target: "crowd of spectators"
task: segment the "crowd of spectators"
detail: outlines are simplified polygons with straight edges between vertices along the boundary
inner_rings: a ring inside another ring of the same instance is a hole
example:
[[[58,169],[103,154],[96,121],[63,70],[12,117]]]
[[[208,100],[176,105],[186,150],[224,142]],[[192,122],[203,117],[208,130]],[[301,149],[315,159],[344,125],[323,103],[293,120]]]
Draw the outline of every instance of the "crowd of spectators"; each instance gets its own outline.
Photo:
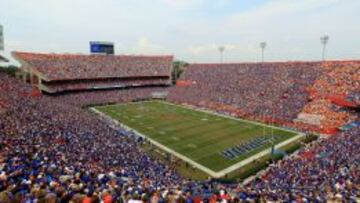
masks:
[[[360,63],[357,61],[350,61],[348,62],[325,62],[322,64],[322,68],[325,69],[325,73],[316,82],[313,87],[313,90],[315,90],[315,97],[324,97],[328,95],[348,95],[355,91],[359,91],[360,81]]]
[[[269,118],[273,117],[278,120],[288,121],[292,121],[297,115],[302,108],[308,101],[309,94],[306,88],[313,85],[317,78],[323,73],[319,63],[256,63],[252,64],[200,64],[190,65],[180,79],[186,81],[194,81],[190,86],[182,88],[178,87],[169,93],[169,100],[180,103],[187,103],[195,106],[216,108],[219,111],[231,111],[229,112],[239,116],[251,118],[258,117],[265,117]]]
[[[305,106],[302,112],[312,114],[321,115],[323,119],[321,119],[320,124],[320,128],[326,128],[324,129],[340,127],[349,122],[353,119],[351,115],[348,111],[342,111],[341,108],[333,104],[329,101],[325,99],[317,99],[313,101],[312,101]]]
[[[351,102],[358,106],[360,106],[360,91],[358,90],[354,90],[356,91],[351,92],[347,97],[346,99]]]
[[[169,89],[168,87],[143,87],[139,88],[131,88],[115,90],[88,91],[84,92],[77,92],[69,94],[59,95],[51,97],[59,102],[65,103],[73,106],[80,107],[98,105],[116,103],[123,103],[142,100],[146,100],[153,97],[153,93],[167,93]]]
[[[282,199],[289,199],[289,194],[293,194],[304,197],[309,200],[313,201],[324,202],[327,200],[341,199],[345,198],[349,202],[354,202],[359,201],[360,193],[360,164],[359,160],[360,156],[360,141],[359,137],[360,132],[360,128],[358,127],[329,138],[323,138],[316,142],[306,146],[294,155],[288,157],[274,165],[268,168],[261,178],[253,182],[254,187],[267,191],[271,191],[270,196],[273,195],[277,198]],[[288,188],[297,188],[297,190],[289,190],[288,194],[282,192]]]
[[[360,62],[325,62],[321,67],[325,70],[323,75],[317,79],[313,86],[310,89],[309,87],[312,101],[306,104],[303,110],[304,113],[309,113],[323,116],[324,118],[321,122],[321,128],[326,129],[340,127],[347,123],[351,122],[355,118],[347,111],[345,111],[339,106],[332,104],[332,97],[336,97],[344,100],[348,100],[354,103],[354,105],[359,104],[358,99],[358,94],[360,90]]]
[[[83,55],[61,54],[40,54],[36,53],[14,52],[13,56],[23,63],[31,68],[33,72],[39,73],[49,81],[60,80],[96,79],[103,78],[115,78],[148,77],[152,76],[156,77],[161,76],[165,76],[170,77],[170,74],[173,60],[173,56],[142,56],[120,55]]]
[[[319,64],[307,63],[299,65],[295,63],[285,67],[268,64],[264,66],[250,64],[240,68],[236,65],[229,65],[223,69],[210,67],[195,69],[189,68],[183,79],[196,81],[197,92],[193,86],[186,88],[155,87],[86,92],[54,96],[43,95],[31,97],[31,87],[7,75],[0,73],[0,101],[4,104],[0,109],[0,202],[103,202],[107,203],[118,202],[197,202],[213,202],[272,201],[325,202],[329,200],[348,202],[358,202],[360,197],[359,160],[360,151],[359,127],[354,128],[327,139],[321,139],[298,152],[271,166],[257,178],[247,183],[232,183],[224,184],[215,180],[195,181],[180,176],[176,171],[174,166],[154,157],[150,156],[141,149],[142,141],[127,130],[110,128],[108,123],[99,120],[97,116],[81,108],[88,105],[129,101],[148,98],[155,92],[170,91],[170,101],[185,102],[197,105],[216,103],[216,105],[222,104],[230,109],[234,107],[239,108],[248,115],[269,115],[273,112],[280,119],[293,119],[297,112],[302,109],[307,100],[305,88],[313,84],[322,70],[317,68]],[[234,71],[237,77],[222,73]],[[262,111],[259,98],[264,102]],[[210,70],[214,71],[214,79]],[[221,80],[228,82],[226,86]],[[216,73],[220,80],[215,79]],[[299,91],[304,94],[296,95]],[[220,86],[213,86],[213,82]]]
[[[103,194],[110,193],[114,202],[121,197],[131,196],[150,188],[154,189],[170,186],[175,183],[181,182],[180,178],[170,166],[162,164],[157,160],[149,157],[138,147],[139,143],[127,136],[125,130],[111,130],[107,124],[99,121],[96,116],[81,109],[52,97],[44,96],[32,97],[28,95],[32,90],[9,76],[0,74],[1,80],[0,98],[10,104],[1,112],[0,121],[0,146],[1,150],[0,169],[0,202],[8,202],[9,198],[15,198],[15,202],[29,198],[40,199],[54,196],[66,202],[71,199],[75,200],[81,194]],[[118,96],[124,98],[118,100],[126,100],[127,94],[121,94],[118,90]],[[88,100],[92,98],[83,98]]]
[[[341,107],[334,105],[328,97],[339,95],[343,95],[344,100],[348,97],[352,98],[351,100],[356,102],[358,98],[357,93],[360,88],[360,63],[356,61],[349,61],[347,62],[329,62],[321,63],[317,62],[305,63],[301,62],[249,64],[198,64],[190,65],[180,79],[184,85],[173,88],[169,96],[169,100],[178,103],[184,103],[204,108],[209,108],[217,111],[229,113],[233,115],[254,120],[259,120],[267,122],[274,122],[278,124],[294,127],[294,121],[300,113],[308,113],[325,117],[320,126],[309,126],[301,123],[295,124],[302,129],[312,129],[314,128],[327,129],[331,127],[336,128],[355,119],[353,115],[346,111],[342,111]]]

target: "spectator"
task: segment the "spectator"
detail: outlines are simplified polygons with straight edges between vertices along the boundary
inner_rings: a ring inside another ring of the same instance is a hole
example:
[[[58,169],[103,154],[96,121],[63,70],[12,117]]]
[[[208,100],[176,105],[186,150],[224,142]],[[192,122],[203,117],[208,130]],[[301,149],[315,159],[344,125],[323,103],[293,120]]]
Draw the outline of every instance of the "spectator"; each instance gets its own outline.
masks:
[[[306,87],[316,84],[316,79],[325,70],[317,70],[311,63],[305,64],[290,63],[289,67],[279,67],[270,64],[268,69],[255,65],[247,65],[243,69],[230,64],[225,70],[208,67],[201,70],[189,69],[183,79],[197,80],[198,86],[183,88],[166,88],[156,87],[128,89],[119,91],[82,92],[54,97],[44,95],[30,97],[31,87],[7,75],[0,73],[0,100],[2,104],[0,110],[0,202],[166,202],[195,202],[286,201],[322,202],[331,201],[358,202],[360,195],[359,163],[360,145],[360,128],[356,127],[327,138],[323,138],[305,147],[296,153],[272,165],[257,178],[245,184],[239,183],[223,184],[215,180],[201,181],[190,180],[180,176],[172,166],[164,164],[161,160],[147,155],[140,147],[141,141],[132,138],[132,133],[125,130],[109,128],[109,123],[99,121],[96,116],[82,109],[86,105],[110,102],[125,102],[149,97],[153,91],[166,90],[171,92],[170,100],[180,103],[187,102],[202,107],[225,111],[237,109],[249,105],[249,109],[243,109],[237,113],[251,118],[274,113],[277,118],[290,121],[308,104]],[[348,112],[352,120],[359,121],[358,115]],[[300,98],[295,104],[290,104],[294,98]],[[221,86],[219,79],[228,82]],[[246,78],[251,78],[259,84],[254,83]],[[226,73],[235,71],[238,75]],[[207,85],[203,82],[208,77]],[[220,79],[215,78],[216,73]]]

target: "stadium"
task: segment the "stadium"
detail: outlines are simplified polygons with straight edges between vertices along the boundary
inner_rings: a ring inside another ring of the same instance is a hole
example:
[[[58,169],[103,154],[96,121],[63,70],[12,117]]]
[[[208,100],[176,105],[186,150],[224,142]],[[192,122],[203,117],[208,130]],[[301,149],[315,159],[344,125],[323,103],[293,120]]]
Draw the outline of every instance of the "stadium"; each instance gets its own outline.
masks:
[[[0,61],[7,63],[13,59],[20,64],[18,68],[0,67],[0,202],[66,202],[83,203],[102,202],[106,203],[125,202],[137,203],[146,202],[308,202],[360,202],[360,121],[359,117],[360,101],[360,60],[326,60],[323,52],[323,60],[268,62],[264,60],[265,42],[261,43],[262,60],[257,62],[224,62],[223,54],[225,47],[219,47],[221,62],[200,63],[179,61],[177,56],[164,54],[152,55],[115,54],[113,43],[90,42],[90,54],[78,54],[12,50],[10,60],[0,54]],[[329,38],[325,36],[320,39],[324,49]]]

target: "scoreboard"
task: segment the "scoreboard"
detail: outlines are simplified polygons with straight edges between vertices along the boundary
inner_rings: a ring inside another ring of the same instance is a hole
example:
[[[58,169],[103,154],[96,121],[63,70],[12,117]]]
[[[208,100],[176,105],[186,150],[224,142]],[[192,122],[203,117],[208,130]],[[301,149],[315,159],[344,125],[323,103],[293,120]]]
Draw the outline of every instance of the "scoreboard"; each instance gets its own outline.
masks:
[[[113,55],[114,53],[114,43],[110,42],[90,41],[90,52],[93,54],[109,54]]]

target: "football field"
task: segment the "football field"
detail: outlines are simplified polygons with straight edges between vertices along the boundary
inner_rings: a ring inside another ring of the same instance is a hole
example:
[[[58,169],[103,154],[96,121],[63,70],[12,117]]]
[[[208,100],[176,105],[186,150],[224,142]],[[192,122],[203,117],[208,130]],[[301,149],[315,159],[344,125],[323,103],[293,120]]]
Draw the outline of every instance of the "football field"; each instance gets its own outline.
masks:
[[[95,107],[96,111],[110,117],[116,121],[135,131],[140,135],[148,138],[159,147],[186,161],[207,171],[218,173],[238,163],[255,156],[271,148],[273,142],[276,144],[287,142],[299,134],[299,133],[258,123],[237,119],[216,114],[197,110],[160,101],[147,101],[145,102],[138,102]]]

